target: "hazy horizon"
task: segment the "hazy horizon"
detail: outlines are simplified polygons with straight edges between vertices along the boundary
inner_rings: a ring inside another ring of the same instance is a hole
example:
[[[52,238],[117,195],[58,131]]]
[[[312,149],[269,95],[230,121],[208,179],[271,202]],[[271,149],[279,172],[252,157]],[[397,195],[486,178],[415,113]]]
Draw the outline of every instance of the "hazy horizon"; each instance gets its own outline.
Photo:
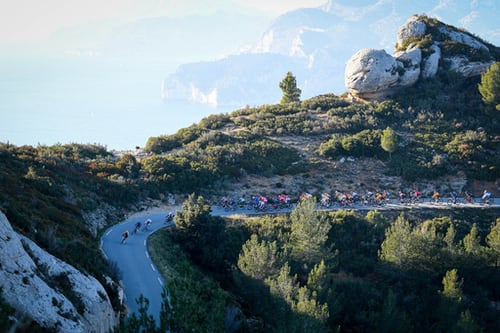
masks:
[[[286,1],[252,0],[218,0],[211,2],[209,7],[200,0],[177,1],[173,0],[139,0],[73,1],[70,6],[65,0],[36,1],[32,0],[0,3],[0,142],[9,142],[16,145],[50,145],[60,143],[98,143],[117,150],[133,149],[144,145],[149,137],[174,133],[210,114],[230,111],[238,107],[214,108],[186,103],[165,103],[161,97],[162,81],[184,63],[216,60],[255,45],[275,18],[289,10],[329,5],[339,20],[363,23],[366,18],[381,8],[387,11],[385,18],[369,28],[377,30],[380,40],[359,41],[369,46],[387,48],[394,44],[397,28],[414,13],[425,13],[438,18],[449,24],[464,28],[495,45],[500,41],[497,4],[494,0],[477,1],[434,0],[416,4],[401,3],[396,0],[364,0],[338,1],[300,0]],[[155,24],[172,32],[164,36],[164,30],[154,30]],[[269,82],[270,89],[279,89],[276,82]],[[214,20],[224,25],[213,26]]]

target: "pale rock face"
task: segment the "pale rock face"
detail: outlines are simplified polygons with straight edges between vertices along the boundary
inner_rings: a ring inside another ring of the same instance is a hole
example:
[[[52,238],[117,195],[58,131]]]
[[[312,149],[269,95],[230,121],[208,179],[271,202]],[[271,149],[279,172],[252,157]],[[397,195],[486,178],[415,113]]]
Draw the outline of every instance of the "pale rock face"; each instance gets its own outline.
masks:
[[[399,78],[399,85],[404,87],[405,86],[410,86],[417,82],[420,76],[421,69],[420,66],[422,59],[422,52],[418,47],[414,46],[410,46],[406,51],[401,51],[394,54],[395,59],[399,62],[403,64],[404,71],[402,71],[403,73]]]
[[[488,69],[494,62],[470,62],[466,57],[462,56],[456,56],[458,57],[446,58],[449,63],[450,67],[449,68],[450,70],[455,71],[461,74],[466,77],[468,77],[480,75]]]
[[[415,84],[420,78],[427,79],[434,77],[442,65],[444,70],[457,72],[466,77],[477,76],[481,74],[492,64],[493,60],[480,62],[474,62],[464,55],[459,54],[452,56],[444,57],[440,45],[450,41],[480,50],[486,54],[490,52],[487,46],[481,41],[466,33],[442,24],[438,26],[440,34],[433,43],[429,48],[430,52],[424,52],[416,42],[406,46],[405,50],[395,52],[393,57],[380,50],[371,50],[363,49],[351,57],[347,64],[345,74],[345,84],[351,94],[355,97],[371,100],[384,98],[396,92],[401,88],[407,87]],[[400,47],[411,42],[412,38],[425,36],[427,28],[425,21],[420,21],[418,16],[412,16],[399,30],[396,43]]]
[[[397,71],[398,65],[395,59],[383,50],[366,49],[362,49],[355,54],[347,63],[345,72],[346,82],[346,86],[351,90],[359,92],[359,95],[363,94],[370,95],[376,95],[380,92],[394,85],[397,81],[399,76]]]
[[[439,46],[435,43],[430,47],[432,54],[425,59],[423,63],[422,70],[422,78],[427,79],[435,76],[438,70],[439,66],[439,61],[441,58],[441,50]]]
[[[19,312],[24,314],[44,327],[61,332],[108,332],[118,323],[118,319],[113,310],[104,288],[97,280],[92,277],[84,275],[71,266],[47,253],[30,240],[16,233],[12,228],[4,214],[0,212],[0,279],[3,290],[3,295],[7,302]],[[76,306],[65,296],[51,286],[52,282],[46,283],[61,275],[65,275],[72,285],[72,292],[81,302],[84,306],[84,311],[82,315],[78,313]]]
[[[424,36],[426,31],[426,24],[423,22],[418,20],[418,16],[414,15],[408,19],[405,23],[399,30],[397,36],[397,45],[403,45],[404,41],[414,37]]]
[[[488,48],[481,42],[475,38],[463,32],[457,31],[447,27],[440,27],[439,29],[441,33],[447,35],[449,39],[455,42],[461,43],[476,49],[482,49],[487,50]]]
[[[377,99],[389,95],[398,88],[412,85],[418,80],[420,75],[421,49],[414,47],[406,51],[398,52],[395,57],[388,54],[383,50],[363,49],[356,53],[347,63],[345,72],[346,86],[350,92],[363,99]]]

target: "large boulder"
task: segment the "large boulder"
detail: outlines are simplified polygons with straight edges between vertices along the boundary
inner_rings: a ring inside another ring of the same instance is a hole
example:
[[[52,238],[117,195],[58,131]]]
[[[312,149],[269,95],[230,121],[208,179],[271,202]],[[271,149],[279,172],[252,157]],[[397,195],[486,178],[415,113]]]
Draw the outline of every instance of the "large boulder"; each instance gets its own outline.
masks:
[[[13,230],[5,215],[0,212],[0,282],[5,300],[18,312],[26,316],[45,328],[59,332],[110,332],[118,323],[118,317],[114,311],[104,288],[95,278],[81,273],[73,267],[46,252],[29,239],[18,234]]]
[[[384,50],[366,49],[362,49],[355,54],[347,63],[345,71],[345,76],[346,84],[353,93],[358,96],[362,96],[366,98],[379,98],[387,90],[396,84],[399,76],[398,71],[398,64],[395,58],[388,54]]]
[[[347,62],[345,73],[345,84],[349,92],[355,97],[366,100],[381,100],[399,91],[403,88],[414,85],[419,79],[428,79],[434,77],[439,70],[454,71],[466,77],[481,75],[494,61],[499,61],[495,58],[500,52],[499,48],[489,44],[468,33],[447,25],[435,19],[414,15],[398,31],[396,49],[392,57],[383,50],[363,49],[354,54]]]
[[[380,99],[390,95],[402,87],[410,86],[416,82],[420,75],[421,50],[417,48],[409,48],[408,50],[400,52],[394,57],[386,53],[386,50],[364,49],[360,50],[346,63],[345,76],[346,85],[352,93],[358,97],[365,99]]]

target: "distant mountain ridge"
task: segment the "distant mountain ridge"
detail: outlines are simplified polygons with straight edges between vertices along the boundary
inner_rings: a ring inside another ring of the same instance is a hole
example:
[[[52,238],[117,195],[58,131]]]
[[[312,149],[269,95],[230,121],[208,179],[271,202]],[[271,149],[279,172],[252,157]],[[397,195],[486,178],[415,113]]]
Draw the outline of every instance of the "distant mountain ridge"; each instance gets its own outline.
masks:
[[[166,100],[181,100],[198,103],[239,107],[246,105],[258,105],[278,102],[282,93],[277,85],[287,72],[291,71],[296,77],[304,99],[327,93],[341,93],[347,90],[343,80],[346,62],[357,51],[363,48],[379,48],[394,44],[395,36],[389,37],[383,32],[392,26],[399,27],[403,23],[397,23],[392,2],[378,2],[357,12],[355,7],[347,7],[331,0],[322,7],[299,9],[280,15],[263,34],[259,41],[251,48],[243,53],[213,62],[191,63],[180,66],[176,72],[170,75],[164,80],[163,95]],[[364,44],[367,40],[372,41],[369,45]]]
[[[289,12],[277,18],[265,32],[255,46],[243,53],[213,62],[183,64],[176,72],[165,79],[163,94],[167,100],[187,100],[191,102],[236,106],[265,104],[278,101],[281,94],[278,83],[288,71],[292,71],[297,78],[304,96],[312,96],[333,91],[343,90],[341,80],[336,88],[331,77],[343,73],[344,63],[336,59],[348,58],[343,52],[350,52],[349,48],[345,51],[339,46],[345,42],[341,39],[335,39],[340,45],[334,44],[328,34],[335,34],[337,18],[320,8],[307,8]],[[207,95],[212,95],[212,99],[207,100]],[[249,73],[244,78],[240,75],[245,73]]]

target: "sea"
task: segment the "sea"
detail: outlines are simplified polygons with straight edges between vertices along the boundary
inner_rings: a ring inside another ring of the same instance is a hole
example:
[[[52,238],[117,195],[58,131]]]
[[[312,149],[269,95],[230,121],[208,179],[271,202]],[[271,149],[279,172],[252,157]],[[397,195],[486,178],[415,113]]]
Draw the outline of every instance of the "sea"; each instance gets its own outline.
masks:
[[[17,146],[28,145],[32,146],[77,143],[103,145],[109,150],[124,151],[144,147],[149,137],[173,134],[182,128],[195,124],[208,115],[229,112],[236,108],[226,107],[224,108],[192,103],[187,101],[166,101],[162,99],[162,85],[165,78],[176,70],[177,64],[156,59],[133,59],[63,56],[5,56],[0,55],[0,142],[13,144]]]

